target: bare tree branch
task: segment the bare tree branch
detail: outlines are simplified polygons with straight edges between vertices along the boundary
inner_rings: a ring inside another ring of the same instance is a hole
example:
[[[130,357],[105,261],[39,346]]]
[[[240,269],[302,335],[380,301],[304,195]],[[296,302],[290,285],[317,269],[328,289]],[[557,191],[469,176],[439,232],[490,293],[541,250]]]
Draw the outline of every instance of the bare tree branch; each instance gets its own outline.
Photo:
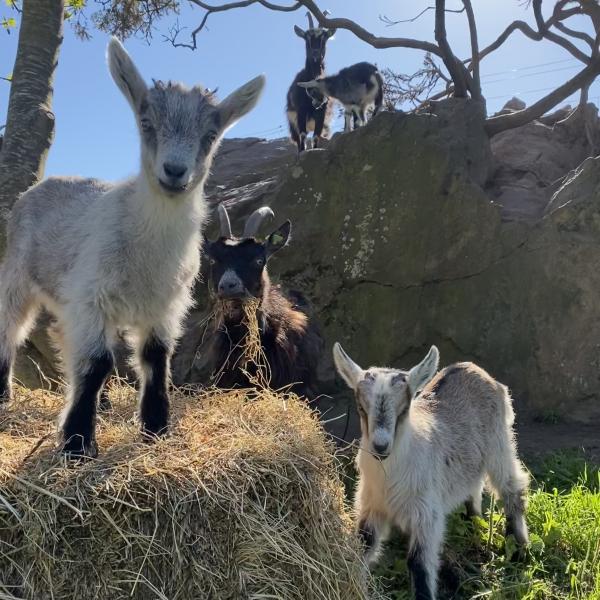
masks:
[[[191,43],[176,42],[179,33],[184,30],[177,25],[171,29],[171,36],[165,36],[167,40],[171,42],[174,47],[181,47],[193,50],[197,50],[197,36],[205,27],[209,17],[211,14],[239,8],[244,8],[254,4],[259,4],[271,10],[283,12],[292,12],[300,8],[303,4],[299,1],[290,6],[274,4],[266,0],[242,0],[219,5],[211,5],[201,0],[189,0],[189,2],[198,6],[206,11],[198,26],[191,32]]]
[[[466,12],[469,25],[472,57],[470,65],[470,69],[472,72],[472,85],[471,94],[474,99],[478,100],[482,100],[482,95],[480,78],[479,59],[479,51],[477,29],[474,14],[472,7],[471,0],[462,0]]]
[[[490,137],[502,131],[524,125],[540,117],[549,110],[578,90],[583,88],[600,74],[600,59],[596,59],[588,65],[572,78],[556,89],[527,108],[507,115],[500,115],[487,119],[485,127],[487,132]]]
[[[205,10],[210,14],[249,6],[254,4],[258,4],[273,11],[293,12],[303,7],[310,11],[316,19],[320,27],[330,29],[341,29],[350,31],[357,37],[375,48],[380,49],[396,47],[402,47],[420,50],[434,54],[441,57],[441,53],[437,45],[429,42],[409,38],[376,36],[348,18],[329,18],[316,4],[313,0],[299,0],[290,5],[275,4],[266,0],[242,0],[219,5],[211,5],[201,0],[188,0],[193,4]],[[200,26],[196,28],[192,34],[192,43],[186,46],[195,49],[195,37],[206,23],[206,14]]]
[[[463,66],[453,53],[446,37],[445,20],[445,0],[436,0],[435,37],[441,52],[442,59],[454,83],[454,95],[457,97],[467,97],[467,83],[464,75]]]
[[[532,0],[532,4],[534,15],[538,29],[539,34],[543,37],[562,47],[586,65],[590,60],[588,56],[567,39],[551,31],[550,28],[554,23],[557,17],[554,14],[548,21],[544,21],[542,10],[542,4],[543,0]]]
[[[382,71],[384,78],[384,103],[388,110],[395,110],[407,103],[411,104],[413,108],[419,106],[428,96],[441,79],[450,85],[451,81],[435,63],[430,54],[426,54],[424,59],[422,68],[411,74],[398,73],[388,68]]]
[[[431,10],[435,10],[435,6],[428,6],[419,13],[414,17],[408,19],[400,20],[393,20],[389,18],[385,15],[379,17],[381,21],[385,23],[388,27],[404,23],[408,23],[417,21],[422,15]],[[464,7],[461,9],[446,9],[446,12],[451,13],[455,13],[459,14],[465,11]]]

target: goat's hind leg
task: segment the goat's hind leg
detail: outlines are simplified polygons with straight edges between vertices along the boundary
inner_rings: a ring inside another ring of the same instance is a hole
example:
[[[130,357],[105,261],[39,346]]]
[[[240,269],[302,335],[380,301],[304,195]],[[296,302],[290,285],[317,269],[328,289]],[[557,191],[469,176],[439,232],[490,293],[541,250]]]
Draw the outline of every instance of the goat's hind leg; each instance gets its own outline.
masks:
[[[524,546],[529,542],[528,530],[525,518],[525,513],[527,504],[528,476],[517,457],[513,441],[507,435],[507,440],[502,449],[488,469],[488,473],[492,486],[503,501],[506,520],[506,537],[512,535],[519,546]]]
[[[11,382],[12,378],[12,370],[18,347],[24,342],[35,322],[39,309],[39,303],[31,286],[28,282],[24,281],[22,275],[12,275],[4,271],[0,277],[0,404],[10,399],[12,388]]]

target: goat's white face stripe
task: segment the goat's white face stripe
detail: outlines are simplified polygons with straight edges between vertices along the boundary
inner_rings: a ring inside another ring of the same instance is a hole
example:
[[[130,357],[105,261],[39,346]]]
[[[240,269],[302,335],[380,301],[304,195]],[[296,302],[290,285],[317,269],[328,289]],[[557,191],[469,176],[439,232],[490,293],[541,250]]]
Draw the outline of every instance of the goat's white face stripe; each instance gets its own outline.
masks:
[[[368,432],[363,432],[369,439],[371,445],[381,447],[390,447],[394,439],[397,419],[401,416],[407,414],[410,400],[406,380],[406,374],[401,371],[386,369],[373,369],[366,371],[364,377],[358,385],[359,400],[368,415]]]

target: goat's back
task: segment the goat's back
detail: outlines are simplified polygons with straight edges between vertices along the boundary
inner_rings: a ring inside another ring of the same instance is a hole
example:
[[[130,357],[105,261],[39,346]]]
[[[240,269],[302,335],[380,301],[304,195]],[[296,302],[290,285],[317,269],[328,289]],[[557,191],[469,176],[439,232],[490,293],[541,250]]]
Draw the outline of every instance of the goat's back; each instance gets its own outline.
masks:
[[[495,380],[486,371],[472,363],[465,362],[452,365],[442,370],[427,384],[419,396],[413,400],[411,419],[427,440],[426,444],[436,457],[434,461],[442,468],[455,460],[461,463],[453,465],[454,477],[460,472],[467,479],[484,468],[494,456],[505,456],[508,446],[513,443],[512,425],[514,420],[511,398],[506,387]]]
[[[22,274],[41,284],[56,282],[72,263],[75,256],[89,235],[89,228],[97,227],[98,223],[93,219],[88,220],[86,216],[103,195],[114,185],[95,179],[87,179],[76,177],[51,177],[29,189],[15,203],[7,223],[7,249],[4,269],[28,270]]]
[[[424,388],[421,393],[415,400],[415,408],[431,417],[440,424],[446,423],[457,429],[458,425],[463,424],[469,429],[476,428],[484,435],[499,428],[512,425],[514,418],[511,401],[507,388],[492,377],[482,368],[469,361],[451,365],[441,370]]]

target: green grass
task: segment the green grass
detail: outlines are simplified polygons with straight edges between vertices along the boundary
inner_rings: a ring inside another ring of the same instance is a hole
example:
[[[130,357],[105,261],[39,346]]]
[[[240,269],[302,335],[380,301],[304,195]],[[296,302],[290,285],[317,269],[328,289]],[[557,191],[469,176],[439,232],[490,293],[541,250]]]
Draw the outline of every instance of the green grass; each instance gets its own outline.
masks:
[[[460,514],[453,515],[449,520],[440,578],[439,599],[480,598],[494,600],[600,600],[600,471],[587,465],[581,456],[574,454],[556,454],[533,469],[533,479],[527,516],[531,541],[525,561],[510,560],[515,547],[511,537],[505,544],[504,534],[504,518],[497,505],[490,511],[494,499],[484,498],[485,518],[473,521],[467,520]],[[409,600],[411,596],[405,557],[405,543],[398,535],[390,543],[377,572],[390,600]]]

